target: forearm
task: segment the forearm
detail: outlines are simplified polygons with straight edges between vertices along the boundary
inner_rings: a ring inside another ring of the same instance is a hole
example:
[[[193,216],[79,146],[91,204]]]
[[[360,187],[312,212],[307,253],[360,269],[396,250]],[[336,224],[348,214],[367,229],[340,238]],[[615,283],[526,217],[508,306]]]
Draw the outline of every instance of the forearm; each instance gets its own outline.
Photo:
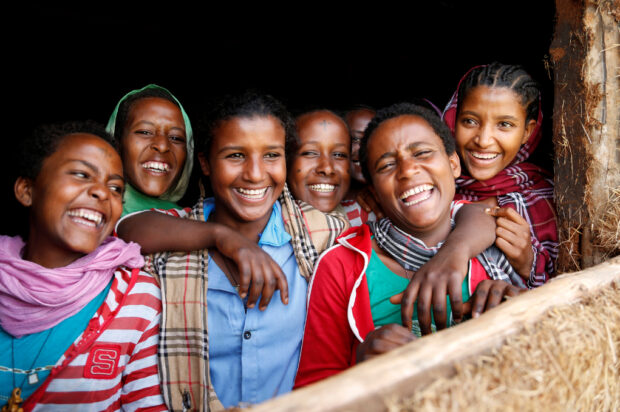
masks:
[[[182,251],[186,252],[215,246],[216,237],[221,235],[225,228],[221,225],[214,223],[203,222],[171,216],[160,212],[148,211],[132,215],[122,220],[118,226],[117,231],[119,237],[126,241],[132,241],[141,245],[143,254],[147,254],[168,251]]]
[[[476,204],[464,204],[457,213],[455,217],[455,226],[448,236],[444,244],[440,250],[447,247],[447,250],[458,250],[464,256],[468,258],[472,258],[483,252],[487,248],[494,244],[496,237],[496,225],[495,218],[485,213],[486,205]]]

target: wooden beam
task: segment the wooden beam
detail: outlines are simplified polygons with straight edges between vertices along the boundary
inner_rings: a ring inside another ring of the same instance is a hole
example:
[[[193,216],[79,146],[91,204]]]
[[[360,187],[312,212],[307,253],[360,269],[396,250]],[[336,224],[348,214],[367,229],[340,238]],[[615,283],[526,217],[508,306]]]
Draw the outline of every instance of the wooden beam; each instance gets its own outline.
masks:
[[[620,123],[619,46],[620,41],[619,18],[620,1],[616,0],[556,0],[557,19],[554,36],[550,49],[554,75],[554,89],[553,138],[556,155],[554,167],[557,218],[560,242],[560,250],[557,265],[560,272],[578,270],[601,262],[619,252],[612,246],[605,246],[600,240],[606,227],[605,220],[614,204],[610,200],[612,192],[620,187]]]
[[[536,322],[542,315],[555,306],[569,304],[592,294],[616,281],[620,281],[620,257],[580,272],[562,275],[543,286],[516,297],[479,317],[438,333],[425,337],[391,352],[358,365],[338,375],[253,407],[253,412],[294,411],[336,411],[349,410],[382,411],[386,409],[384,399],[394,396],[400,397],[412,394],[417,389],[422,388],[440,376],[449,376],[455,373],[452,364],[487,353],[502,344],[508,336],[519,333],[523,328]]]

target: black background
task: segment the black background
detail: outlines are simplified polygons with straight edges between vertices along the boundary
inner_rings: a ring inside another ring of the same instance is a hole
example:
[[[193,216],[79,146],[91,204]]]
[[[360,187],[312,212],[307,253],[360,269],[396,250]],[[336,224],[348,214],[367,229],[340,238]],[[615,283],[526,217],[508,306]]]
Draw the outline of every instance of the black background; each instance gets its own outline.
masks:
[[[553,0],[494,1],[444,0],[422,2],[412,1],[399,3],[375,2],[365,7],[358,3],[287,2],[284,6],[246,5],[238,1],[221,4],[173,1],[160,5],[139,2],[113,3],[86,2],[70,6],[31,3],[4,12],[2,61],[5,69],[5,154],[3,187],[12,207],[12,164],[11,145],[38,124],[65,120],[90,119],[105,123],[119,98],[128,91],[152,83],[166,87],[181,101],[191,118],[197,118],[217,95],[256,87],[281,99],[293,110],[309,106],[343,109],[352,104],[362,103],[377,107],[424,96],[443,109],[464,72],[474,65],[496,61],[523,65],[542,84],[546,135],[534,160],[548,169],[552,168],[552,146],[550,141],[553,83],[544,63],[553,34],[555,11]],[[14,233],[16,220],[5,216],[0,233]]]

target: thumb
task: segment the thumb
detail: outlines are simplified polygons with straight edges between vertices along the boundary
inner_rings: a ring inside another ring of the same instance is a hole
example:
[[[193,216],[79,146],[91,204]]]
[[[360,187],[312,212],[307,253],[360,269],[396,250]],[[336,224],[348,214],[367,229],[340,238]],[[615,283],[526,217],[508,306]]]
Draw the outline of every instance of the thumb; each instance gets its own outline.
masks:
[[[400,304],[402,301],[402,297],[403,299],[404,292],[401,292],[401,293],[391,296],[390,299],[389,299],[392,304]]]

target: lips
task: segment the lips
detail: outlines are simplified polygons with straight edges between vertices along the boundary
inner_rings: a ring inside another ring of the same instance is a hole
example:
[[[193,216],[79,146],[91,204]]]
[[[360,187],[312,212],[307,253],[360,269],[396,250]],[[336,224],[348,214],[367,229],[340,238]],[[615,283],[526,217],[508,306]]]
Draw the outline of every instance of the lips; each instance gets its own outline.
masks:
[[[105,221],[105,217],[102,213],[92,209],[84,208],[75,208],[77,209],[72,209],[67,212],[67,215],[71,217],[72,220],[80,224],[90,227],[98,227]]]
[[[170,165],[169,164],[165,162],[153,161],[148,161],[141,164],[141,167],[146,170],[150,172],[165,174],[166,172],[167,174],[170,169]]]
[[[411,206],[427,200],[432,194],[434,186],[429,184],[422,184],[407,190],[400,195],[399,198],[406,206]]]
[[[265,196],[269,187],[266,187],[258,189],[251,189],[238,187],[234,189],[241,197],[250,200],[262,200]]]

